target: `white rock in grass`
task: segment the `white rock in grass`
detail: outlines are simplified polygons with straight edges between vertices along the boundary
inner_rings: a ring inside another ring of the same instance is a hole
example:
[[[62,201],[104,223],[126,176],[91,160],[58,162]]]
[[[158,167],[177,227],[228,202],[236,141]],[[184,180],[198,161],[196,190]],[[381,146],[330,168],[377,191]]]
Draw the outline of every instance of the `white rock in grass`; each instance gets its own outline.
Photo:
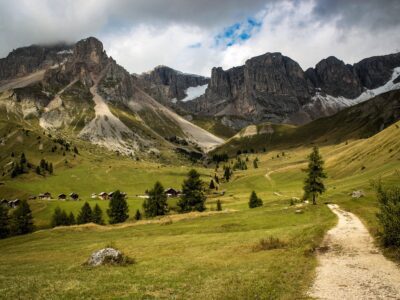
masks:
[[[97,266],[107,264],[118,264],[121,262],[122,258],[122,253],[119,251],[115,249],[111,248],[105,248],[92,253],[87,263],[90,266]]]

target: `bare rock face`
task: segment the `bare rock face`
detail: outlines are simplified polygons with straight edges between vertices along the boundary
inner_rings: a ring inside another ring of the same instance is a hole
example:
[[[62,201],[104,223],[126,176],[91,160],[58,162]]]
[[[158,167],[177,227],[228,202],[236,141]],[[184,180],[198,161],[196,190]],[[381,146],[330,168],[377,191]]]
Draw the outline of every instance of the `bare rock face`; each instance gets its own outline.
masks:
[[[6,58],[0,59],[0,80],[4,80],[13,78],[23,76],[41,69],[46,68],[61,62],[67,57],[71,56],[72,50],[72,46],[61,44],[62,45],[46,46],[33,45],[28,47],[19,48],[10,52]]]
[[[87,265],[92,266],[98,266],[108,264],[114,264],[116,265],[120,263],[123,259],[122,253],[120,251],[113,248],[105,248],[92,253],[87,262]]]
[[[192,74],[186,74],[165,66],[158,66],[153,70],[135,77],[138,85],[142,87],[145,91],[158,101],[165,104],[169,104],[172,99],[180,100],[186,97],[185,91],[190,87],[193,87],[207,84],[209,82],[209,78]]]
[[[397,54],[393,54],[382,56],[377,56],[364,59],[354,65],[354,68],[358,75],[362,83],[362,85],[369,89],[373,89],[383,85],[391,78],[393,68],[400,66],[400,53],[395,53]]]
[[[392,77],[394,67],[400,67],[400,53],[366,59],[354,65],[347,65],[342,61],[332,56],[320,61],[315,68],[309,68],[305,73],[295,61],[279,53],[268,53],[250,59],[242,66],[236,67],[225,71],[221,68],[213,68],[209,85],[204,95],[192,101],[184,103],[184,108],[189,112],[202,115],[231,116],[241,117],[251,123],[255,123],[263,121],[280,122],[293,122],[297,124],[302,124],[316,118],[332,114],[347,106],[335,100],[334,97],[343,97],[351,100],[361,95],[365,89],[372,89],[383,85]],[[323,103],[315,100],[318,95],[329,96],[326,101],[334,101],[331,103]]]
[[[322,60],[316,65],[315,69],[309,69],[306,74],[310,76],[309,77],[314,86],[319,88],[326,93],[333,96],[343,96],[347,98],[355,98],[362,93],[363,89],[360,79],[351,65],[345,65],[344,62],[332,56]]]

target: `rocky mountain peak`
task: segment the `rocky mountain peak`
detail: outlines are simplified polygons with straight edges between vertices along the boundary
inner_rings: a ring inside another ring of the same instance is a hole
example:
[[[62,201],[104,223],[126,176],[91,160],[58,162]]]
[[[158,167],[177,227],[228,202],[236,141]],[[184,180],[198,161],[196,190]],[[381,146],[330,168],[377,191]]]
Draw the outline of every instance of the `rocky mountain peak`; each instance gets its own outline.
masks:
[[[107,58],[106,52],[104,51],[102,42],[97,39],[93,37],[88,38],[84,39],[77,42],[74,47],[74,61],[80,61],[85,62],[91,64],[102,64]]]

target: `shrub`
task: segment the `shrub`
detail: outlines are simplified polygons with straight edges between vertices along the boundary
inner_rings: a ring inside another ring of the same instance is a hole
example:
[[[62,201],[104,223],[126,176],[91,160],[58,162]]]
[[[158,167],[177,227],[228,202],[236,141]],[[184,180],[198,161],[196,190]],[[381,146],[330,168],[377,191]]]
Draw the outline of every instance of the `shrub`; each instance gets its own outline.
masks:
[[[270,236],[265,239],[260,239],[260,241],[256,244],[253,247],[253,251],[256,252],[266,250],[270,250],[284,248],[286,245],[286,243],[279,239],[271,236]]]
[[[400,188],[398,187],[384,188],[381,182],[377,182],[379,183],[374,184],[378,200],[380,210],[377,214],[378,221],[382,227],[381,235],[384,246],[388,247],[392,246],[396,247],[400,247]]]

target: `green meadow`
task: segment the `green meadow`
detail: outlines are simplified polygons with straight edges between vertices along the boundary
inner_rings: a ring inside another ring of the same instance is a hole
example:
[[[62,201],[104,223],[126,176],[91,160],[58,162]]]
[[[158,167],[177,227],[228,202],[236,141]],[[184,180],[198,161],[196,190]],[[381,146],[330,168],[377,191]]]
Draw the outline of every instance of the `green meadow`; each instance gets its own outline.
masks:
[[[321,147],[327,173],[327,191],[318,201],[318,206],[297,202],[292,207],[289,202],[293,197],[301,198],[307,156],[312,145],[241,155],[242,159],[248,157],[247,170],[235,171],[232,180],[220,183],[219,190],[224,195],[208,194],[207,211],[179,218],[174,212],[160,220],[133,221],[132,217],[136,209],[141,209],[143,199],[138,198],[158,180],[166,187],[179,188],[190,168],[197,168],[207,185],[215,172],[215,165],[202,166],[178,160],[173,164],[138,161],[109,154],[102,156],[84,149],[76,158],[77,162],[68,166],[62,164],[62,157],[54,156],[55,174],[44,178],[28,174],[6,182],[0,188],[2,192],[25,197],[47,191],[53,194],[76,192],[80,194],[82,201],[34,200],[30,201],[36,226],[40,229],[32,234],[8,238],[0,241],[0,299],[30,298],[47,299],[51,298],[70,299],[94,298],[169,299],[307,299],[306,292],[312,282],[316,265],[315,251],[327,230],[336,224],[336,218],[323,203],[334,202],[358,215],[375,236],[380,228],[376,220],[377,204],[370,181],[381,178],[385,185],[399,184],[397,171],[400,167],[400,144],[398,122],[374,136]],[[107,201],[90,199],[91,193],[108,192],[117,189],[127,193],[131,218],[125,224],[100,226],[94,224],[48,229],[52,213],[56,206],[77,213],[86,200],[92,205],[99,203],[106,218]],[[134,264],[122,267],[105,266],[94,268],[83,266],[90,254],[107,245],[113,245],[135,260]],[[269,250],[260,248],[260,239],[277,238],[283,242],[279,248]],[[264,207],[249,209],[247,202],[253,189],[264,202]],[[361,188],[367,195],[356,200],[348,194]],[[223,212],[214,212],[218,198],[222,202]],[[254,168],[252,160],[259,158],[258,168]],[[221,163],[216,173],[221,177],[223,172]],[[169,204],[174,207],[176,199],[170,199]],[[233,164],[236,158],[232,158],[225,164]]]

